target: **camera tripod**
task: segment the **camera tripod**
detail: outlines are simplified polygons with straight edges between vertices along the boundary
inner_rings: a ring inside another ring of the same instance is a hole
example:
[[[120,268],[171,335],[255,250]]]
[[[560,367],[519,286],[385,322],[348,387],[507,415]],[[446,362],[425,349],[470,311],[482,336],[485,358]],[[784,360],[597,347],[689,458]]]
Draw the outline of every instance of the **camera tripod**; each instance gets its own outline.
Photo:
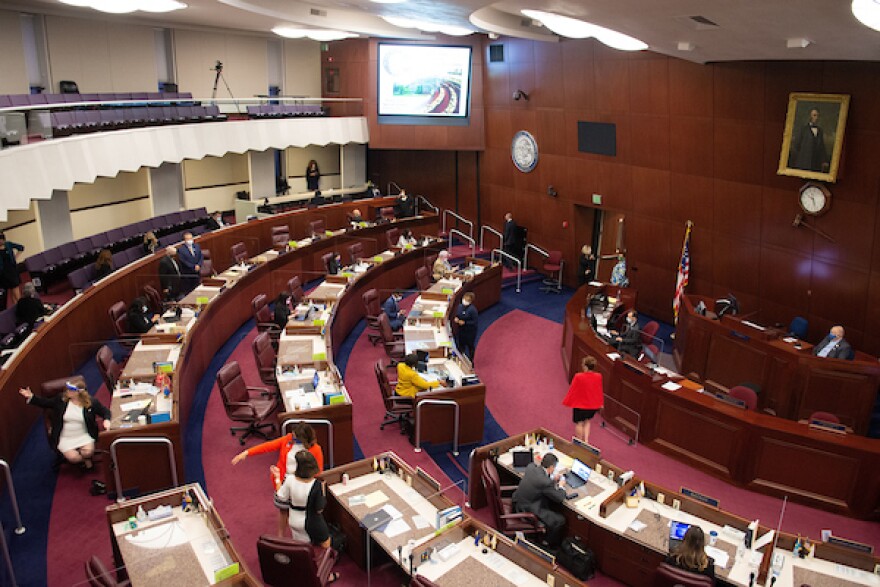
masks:
[[[217,59],[215,66],[210,70],[215,71],[215,77],[211,97],[212,101],[216,99],[219,82],[222,80],[225,88],[230,97],[235,102],[236,111],[240,113],[239,105],[231,90],[231,89],[223,73],[223,63]]]

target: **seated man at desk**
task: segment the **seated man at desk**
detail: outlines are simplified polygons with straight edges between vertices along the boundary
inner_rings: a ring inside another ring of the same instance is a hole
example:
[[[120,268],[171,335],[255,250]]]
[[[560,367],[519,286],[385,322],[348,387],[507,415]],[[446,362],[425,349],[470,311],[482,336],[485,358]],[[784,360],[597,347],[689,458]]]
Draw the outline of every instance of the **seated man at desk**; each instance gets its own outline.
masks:
[[[353,209],[349,216],[349,221],[352,223],[359,223],[364,222],[364,220],[359,209]]]
[[[565,521],[564,516],[560,513],[549,509],[549,502],[563,503],[566,498],[566,493],[563,487],[565,482],[562,476],[554,474],[558,460],[554,454],[548,453],[543,458],[540,465],[533,462],[527,465],[524,475],[512,497],[515,510],[519,512],[529,512],[535,514],[547,528],[546,541],[550,547],[557,547],[561,542]]]
[[[393,331],[399,331],[402,327],[405,321],[407,312],[399,308],[399,303],[402,299],[402,292],[396,289],[392,294],[383,304],[383,310],[387,317],[390,325]]]
[[[849,360],[854,360],[854,353],[852,347],[844,338],[845,333],[843,327],[839,325],[835,325],[831,329],[829,334],[819,343],[814,347],[813,352],[815,356],[826,358],[835,358]]]
[[[421,377],[416,368],[418,361],[418,357],[416,353],[411,353],[405,356],[404,361],[397,363],[398,381],[395,388],[396,395],[407,397],[414,397],[418,392],[439,387],[441,383],[437,381],[428,381]]]
[[[612,344],[622,353],[628,354],[634,357],[638,357],[641,351],[642,346],[641,339],[641,332],[638,328],[637,313],[634,309],[627,312],[625,324],[622,332],[618,334],[616,331],[611,331],[615,336]]]
[[[438,257],[434,263],[432,269],[432,276],[435,282],[441,279],[452,277],[454,270],[448,260],[449,256],[449,252],[445,250],[441,250],[438,255]]]
[[[140,334],[146,334],[159,319],[159,315],[151,315],[146,299],[142,297],[137,297],[132,301],[127,314],[129,332]]]

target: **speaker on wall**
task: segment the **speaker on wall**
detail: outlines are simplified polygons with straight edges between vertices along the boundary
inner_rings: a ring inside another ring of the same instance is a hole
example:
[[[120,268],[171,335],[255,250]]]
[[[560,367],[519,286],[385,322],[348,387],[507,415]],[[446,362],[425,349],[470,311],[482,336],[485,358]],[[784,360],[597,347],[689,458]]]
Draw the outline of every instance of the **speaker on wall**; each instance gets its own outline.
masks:
[[[611,156],[616,156],[616,124],[610,123],[588,122],[578,121],[578,150],[581,152]]]
[[[493,63],[504,62],[504,44],[490,44],[489,47],[489,61]]]

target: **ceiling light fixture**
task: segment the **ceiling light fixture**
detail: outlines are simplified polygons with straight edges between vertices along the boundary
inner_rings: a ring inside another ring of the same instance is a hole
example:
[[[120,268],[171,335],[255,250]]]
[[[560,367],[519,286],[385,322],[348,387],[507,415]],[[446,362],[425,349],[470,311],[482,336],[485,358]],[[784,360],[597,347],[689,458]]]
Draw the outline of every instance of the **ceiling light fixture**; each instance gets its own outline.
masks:
[[[880,2],[877,0],[852,0],[851,9],[855,17],[864,25],[875,30],[880,31]]]
[[[312,40],[323,42],[337,41],[349,38],[357,37],[358,35],[349,32],[326,29],[311,29],[291,27],[274,27],[272,32],[280,36],[293,39],[304,38],[308,38]]]
[[[406,0],[370,0],[371,2],[379,4],[397,4],[406,2]]]
[[[541,11],[531,10],[521,10],[522,14],[529,18],[540,21],[544,26],[560,36],[579,39],[593,37],[608,46],[619,50],[630,51],[638,51],[647,49],[648,45],[633,37],[581,20]]]
[[[187,4],[174,0],[59,0],[60,2],[71,6],[92,8],[92,9],[111,14],[125,14],[140,11],[156,13],[167,12],[187,8]]]
[[[466,36],[472,34],[472,30],[462,27],[441,24],[402,17],[382,15],[382,18],[388,23],[401,28],[412,28],[431,33],[437,32],[451,36]]]
[[[804,48],[808,47],[811,43],[811,41],[805,38],[791,38],[786,40],[786,47],[790,49],[795,48]]]
[[[693,43],[689,42],[678,42],[677,47],[678,51],[692,51],[695,49],[695,45]]]

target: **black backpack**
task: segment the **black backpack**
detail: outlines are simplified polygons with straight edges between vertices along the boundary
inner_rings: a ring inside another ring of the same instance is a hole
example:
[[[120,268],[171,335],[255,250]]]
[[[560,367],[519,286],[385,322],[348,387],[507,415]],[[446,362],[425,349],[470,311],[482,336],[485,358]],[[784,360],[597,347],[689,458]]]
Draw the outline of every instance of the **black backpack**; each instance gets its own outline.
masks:
[[[569,537],[564,539],[556,556],[557,563],[566,568],[573,576],[582,581],[592,579],[595,574],[597,567],[595,556],[592,550],[587,547],[576,537],[573,538]]]

